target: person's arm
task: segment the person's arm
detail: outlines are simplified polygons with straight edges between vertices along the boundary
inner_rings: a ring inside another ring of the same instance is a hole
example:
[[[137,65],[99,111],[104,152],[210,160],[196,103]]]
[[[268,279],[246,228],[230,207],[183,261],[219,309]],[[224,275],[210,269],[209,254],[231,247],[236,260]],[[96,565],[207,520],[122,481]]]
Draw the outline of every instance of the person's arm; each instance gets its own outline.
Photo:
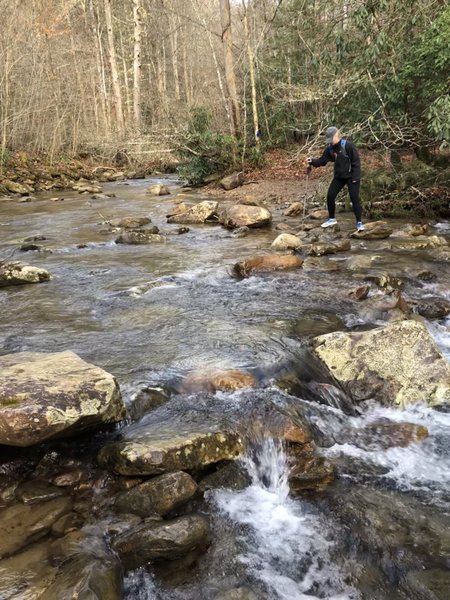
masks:
[[[353,144],[349,144],[348,151],[347,152],[351,162],[351,178],[352,182],[356,182],[360,180],[361,176],[361,163],[359,153],[357,149]]]
[[[308,163],[315,167],[320,167],[324,166],[331,160],[331,156],[329,151],[326,147],[321,157],[317,158],[315,158],[307,159]]]

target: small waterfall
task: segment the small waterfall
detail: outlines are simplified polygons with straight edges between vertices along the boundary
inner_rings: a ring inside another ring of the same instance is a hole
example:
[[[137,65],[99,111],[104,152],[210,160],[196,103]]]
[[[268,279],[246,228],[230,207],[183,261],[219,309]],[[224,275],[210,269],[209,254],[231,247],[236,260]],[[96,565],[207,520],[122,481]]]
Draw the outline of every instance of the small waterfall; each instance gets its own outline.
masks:
[[[247,566],[248,574],[266,589],[269,598],[275,600],[311,600],[315,599],[346,600],[357,598],[342,582],[338,570],[331,562],[328,552],[330,544],[326,538],[326,527],[319,513],[310,504],[289,498],[288,469],[287,459],[282,443],[271,438],[263,438],[253,443],[242,462],[251,477],[252,485],[239,492],[219,490],[214,493],[215,503],[237,528],[243,550],[239,560]]]

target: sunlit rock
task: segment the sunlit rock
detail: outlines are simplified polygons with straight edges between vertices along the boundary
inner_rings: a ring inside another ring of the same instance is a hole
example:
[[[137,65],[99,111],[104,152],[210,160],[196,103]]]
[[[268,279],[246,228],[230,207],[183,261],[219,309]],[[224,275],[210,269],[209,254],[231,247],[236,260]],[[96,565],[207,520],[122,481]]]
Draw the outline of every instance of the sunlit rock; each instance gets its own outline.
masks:
[[[406,320],[371,330],[352,333],[336,332],[318,337],[313,340],[314,353],[327,367],[334,378],[356,402],[373,398],[384,404],[404,406],[419,402],[436,405],[450,402],[450,365],[440,352],[423,324],[411,320]]]
[[[16,262],[8,262],[4,263],[0,262],[0,287],[4,287],[14,285],[19,285],[33,283],[38,283],[48,281],[51,279],[50,273],[44,269],[38,267],[26,265]]]
[[[286,233],[281,234],[272,242],[271,247],[277,250],[285,251],[291,249],[297,249],[302,246],[302,242],[297,236]]]
[[[181,224],[202,224],[208,222],[217,222],[217,214],[218,202],[214,201],[202,201],[188,208],[183,212],[178,213],[168,217],[168,223]]]
[[[240,204],[237,204],[223,209],[220,214],[219,220],[221,224],[228,228],[233,229],[245,226],[252,228],[261,227],[269,225],[272,220],[272,216],[269,210],[266,208],[258,206],[248,206]]]
[[[58,353],[44,353],[24,352],[0,357],[0,443],[15,446],[29,446],[51,438],[65,436],[107,423],[119,421],[124,417],[124,410],[118,385],[113,376],[100,368],[86,362],[70,351]]]

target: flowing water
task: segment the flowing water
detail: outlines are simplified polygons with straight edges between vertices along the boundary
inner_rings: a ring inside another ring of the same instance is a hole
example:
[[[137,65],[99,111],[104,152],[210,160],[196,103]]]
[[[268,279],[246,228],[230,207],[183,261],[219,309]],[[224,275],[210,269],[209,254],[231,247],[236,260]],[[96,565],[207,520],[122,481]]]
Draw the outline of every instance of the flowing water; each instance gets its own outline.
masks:
[[[260,387],[244,394],[221,392],[215,395],[224,410],[245,411],[265,398],[284,406],[299,406],[307,416],[326,457],[336,463],[341,478],[320,499],[291,498],[288,483],[288,464],[283,446],[271,439],[254,440],[241,465],[251,483],[243,489],[209,491],[201,509],[209,515],[213,531],[211,547],[199,563],[184,576],[137,571],[127,575],[124,596],[129,600],[209,600],[222,590],[251,588],[261,600],[354,600],[398,600],[416,597],[403,582],[406,576],[394,558],[387,568],[378,538],[374,540],[363,517],[353,519],[349,505],[354,504],[355,515],[368,500],[379,503],[369,509],[374,529],[392,533],[399,512],[420,520],[424,506],[439,514],[439,524],[427,513],[431,531],[450,526],[450,414],[419,406],[400,411],[369,405],[361,416],[352,412],[344,399],[305,359],[305,342],[312,336],[339,330],[365,329],[385,323],[386,311],[350,301],[348,292],[360,284],[346,267],[347,254],[308,263],[303,270],[235,280],[229,272],[236,261],[265,251],[276,234],[269,230],[254,231],[242,239],[216,225],[193,226],[187,234],[175,235],[176,226],[167,225],[165,217],[174,197],[153,198],[144,193],[150,183],[168,183],[173,194],[181,191],[178,181],[162,179],[104,185],[117,197],[99,200],[69,192],[61,203],[52,201],[49,194],[39,194],[39,199],[30,203],[0,201],[0,258],[11,257],[48,269],[54,277],[48,284],[0,289],[0,353],[73,350],[83,358],[116,375],[128,406],[142,387],[158,385],[175,392],[188,372],[210,368],[241,369],[254,375]],[[406,278],[405,293],[414,300],[427,298],[450,299],[450,274],[445,264],[434,261],[432,251],[398,251],[385,240],[368,244],[359,240],[353,244],[352,256],[374,256],[373,273],[389,271]],[[381,419],[426,425],[430,435],[425,441],[404,448],[358,443],[358,435],[367,425]],[[115,245],[115,235],[102,222],[111,217],[147,214],[163,232],[172,232],[166,243],[140,246]],[[320,405],[311,398],[295,398],[270,386],[280,376],[306,373],[320,390]],[[428,329],[445,355],[450,359],[450,319],[427,321]],[[24,253],[15,250],[24,238],[44,235],[41,251]],[[442,545],[419,560],[429,568],[444,568]],[[417,282],[410,273],[423,267],[439,275],[434,283]],[[402,529],[396,539],[386,541],[386,552],[409,543]],[[448,223],[438,223],[434,233],[450,236]],[[348,218],[344,219],[344,231],[351,228]]]

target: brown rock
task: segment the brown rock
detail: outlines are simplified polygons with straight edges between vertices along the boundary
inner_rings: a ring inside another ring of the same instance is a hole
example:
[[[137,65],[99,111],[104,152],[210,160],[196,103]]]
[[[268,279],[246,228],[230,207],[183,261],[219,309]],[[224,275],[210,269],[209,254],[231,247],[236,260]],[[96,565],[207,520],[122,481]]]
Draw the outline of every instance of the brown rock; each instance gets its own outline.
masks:
[[[256,386],[256,380],[251,374],[236,370],[213,370],[211,371],[195,371],[189,374],[182,382],[182,391],[188,393],[202,390],[212,392],[219,390],[226,390],[233,391],[239,389],[254,387]]]
[[[167,241],[166,236],[158,233],[158,227],[152,227],[152,229],[148,231],[126,231],[122,233],[116,238],[115,243],[118,244],[141,245],[156,243],[163,243]]]
[[[297,216],[303,214],[304,209],[304,205],[303,202],[294,202],[284,211],[284,215],[287,216]]]
[[[343,252],[351,250],[351,245],[350,240],[341,240],[333,243],[329,242],[322,242],[311,244],[306,250],[308,255],[316,256],[320,256],[338,253],[339,252]]]
[[[212,201],[203,201],[190,207],[186,211],[173,215],[168,218],[168,223],[181,224],[202,224],[208,222],[217,222],[217,216],[218,202]]]
[[[148,187],[146,191],[150,194],[157,196],[169,195],[171,193],[170,192],[169,188],[165,185],[157,184],[158,185],[153,185]]]
[[[272,220],[272,216],[269,210],[263,207],[255,206],[246,206],[241,204],[237,204],[223,210],[219,218],[219,222],[226,227],[232,229],[245,226],[253,228],[256,227],[261,227],[269,225]]]
[[[318,209],[310,212],[308,215],[309,218],[315,220],[324,220],[328,219],[328,211],[326,210]]]
[[[244,175],[241,171],[237,173],[234,173],[226,177],[222,178],[219,182],[223,189],[228,191],[236,188],[240,186],[244,183]]]
[[[133,229],[138,228],[144,225],[151,223],[151,219],[148,217],[129,216],[127,217],[116,218],[109,221],[109,224],[113,227],[117,227],[127,229]]]
[[[383,221],[376,221],[364,224],[364,231],[359,232],[357,231],[350,234],[350,237],[358,239],[371,240],[380,239],[384,239],[388,237],[393,233],[393,229],[389,226],[387,222]]]
[[[356,300],[362,300],[366,299],[368,295],[370,290],[370,286],[361,286],[359,287],[354,289],[349,292],[349,297]]]
[[[261,273],[299,268],[303,265],[303,260],[297,256],[293,255],[265,255],[250,258],[235,264],[233,268],[235,274],[240,277],[248,277],[255,273]]]

